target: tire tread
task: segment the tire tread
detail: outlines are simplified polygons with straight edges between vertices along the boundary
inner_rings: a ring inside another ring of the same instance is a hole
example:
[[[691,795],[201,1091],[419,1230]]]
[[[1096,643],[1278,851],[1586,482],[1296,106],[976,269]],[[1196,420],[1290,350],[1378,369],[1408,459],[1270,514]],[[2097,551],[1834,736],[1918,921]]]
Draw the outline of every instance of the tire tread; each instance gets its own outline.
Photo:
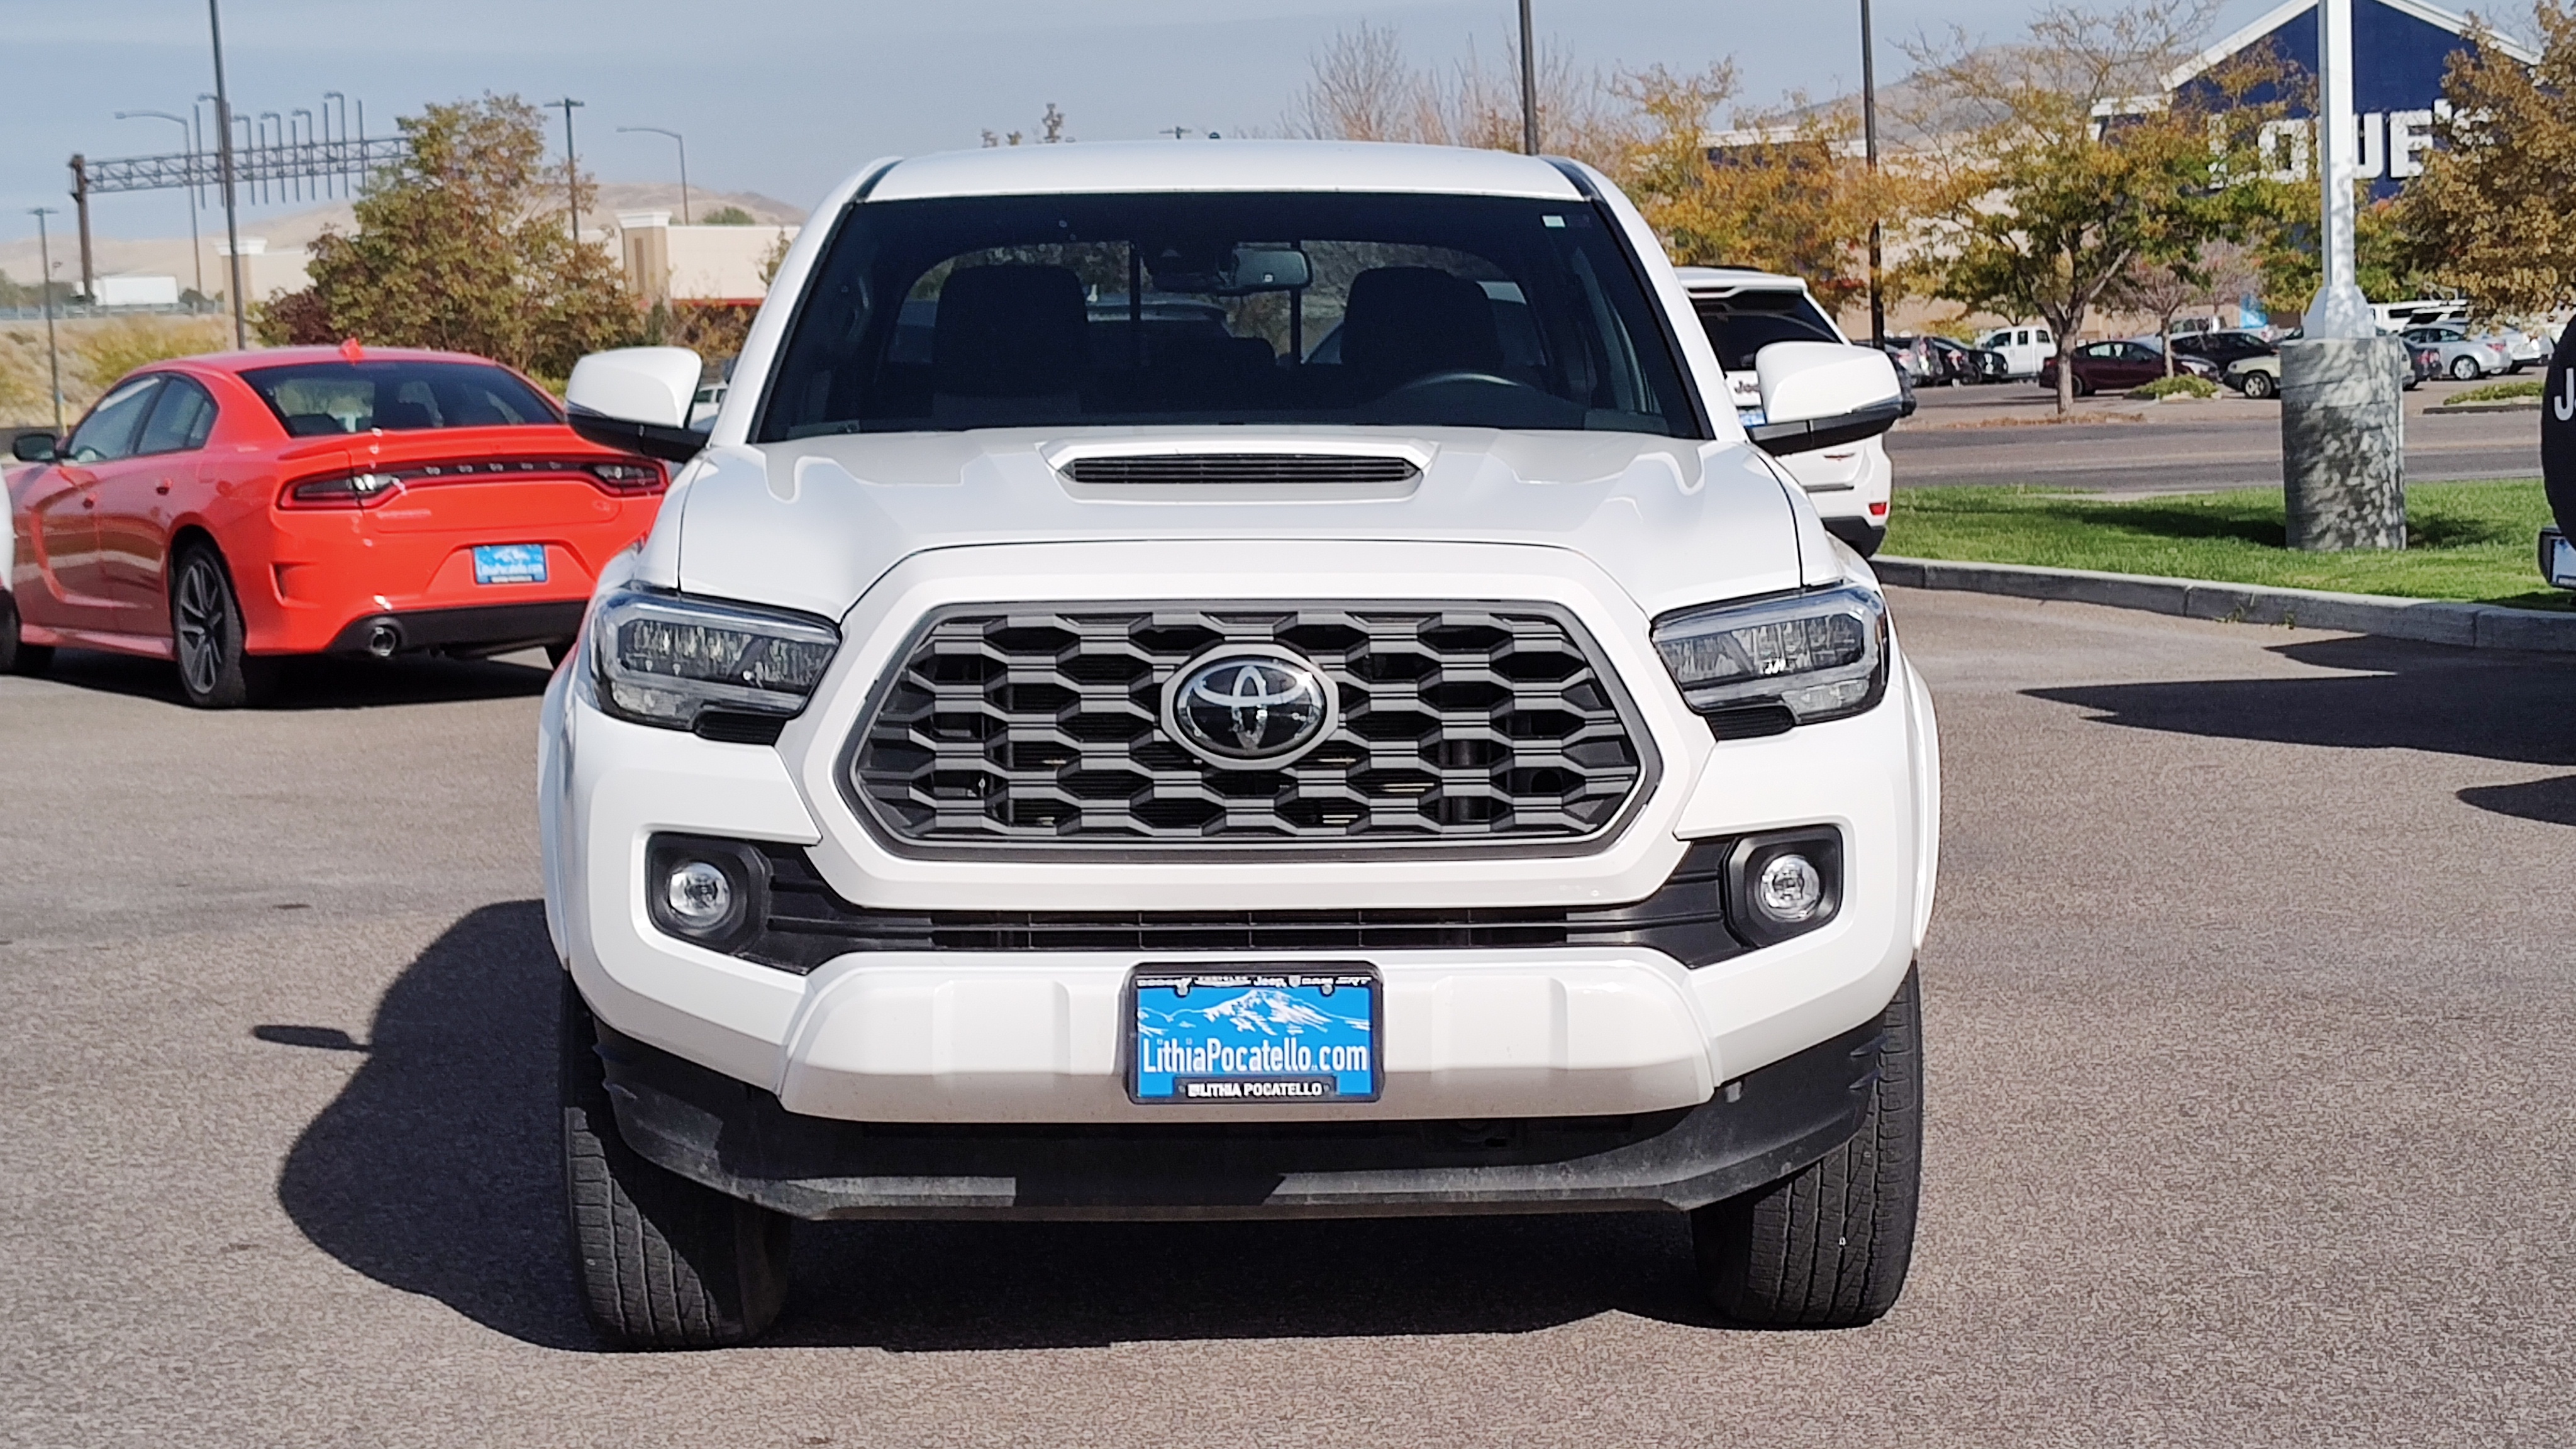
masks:
[[[1694,1212],[1694,1236],[1703,1279],[1722,1314],[1744,1326],[1827,1328],[1860,1326],[1883,1316],[1900,1295],[1910,1262],[1919,1201],[1921,1128],[1919,984],[1912,970],[1880,1019],[1883,1031],[1869,1106],[1855,1135],[1821,1159],[1780,1181]]]

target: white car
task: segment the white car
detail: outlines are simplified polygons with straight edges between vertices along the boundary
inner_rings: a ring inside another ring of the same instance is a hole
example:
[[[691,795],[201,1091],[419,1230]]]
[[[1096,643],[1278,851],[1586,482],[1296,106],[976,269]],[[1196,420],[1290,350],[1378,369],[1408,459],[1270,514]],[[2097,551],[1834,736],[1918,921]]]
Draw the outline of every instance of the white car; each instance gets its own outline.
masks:
[[[1746,1325],[1857,1325],[1895,1302],[1911,1253],[1921,1131],[1915,957],[1932,905],[1938,832],[1936,723],[1869,572],[1771,456],[1845,444],[1892,425],[1900,390],[1883,354],[1826,342],[1780,342],[1757,358],[1765,424],[1746,428],[1684,290],[1637,211],[1600,174],[1570,161],[1398,145],[1225,141],[988,150],[873,163],[835,190],[786,256],[709,435],[685,427],[700,360],[673,348],[583,358],[567,392],[582,431],[687,460],[648,541],[609,571],[541,711],[540,812],[548,925],[564,964],[563,1122],[576,1269],[591,1319],[611,1343],[674,1347],[746,1340],[779,1311],[794,1218],[1204,1218],[1626,1210],[1687,1212],[1718,1310]]]
[[[1747,424],[1762,423],[1762,399],[1755,361],[1761,349],[1775,342],[1793,340],[1849,344],[1849,339],[1814,300],[1805,282],[1797,277],[1745,269],[1685,267],[1676,270],[1724,370],[1732,400]],[[1828,529],[1866,557],[1874,555],[1886,537],[1893,477],[1882,438],[1873,436],[1782,458],[1789,475],[1807,492]]]
[[[2046,325],[2019,324],[1989,332],[1976,343],[1978,347],[1999,353],[2005,360],[2005,376],[2015,380],[2036,378],[2042,369],[2057,356],[2057,346],[2052,330]]]

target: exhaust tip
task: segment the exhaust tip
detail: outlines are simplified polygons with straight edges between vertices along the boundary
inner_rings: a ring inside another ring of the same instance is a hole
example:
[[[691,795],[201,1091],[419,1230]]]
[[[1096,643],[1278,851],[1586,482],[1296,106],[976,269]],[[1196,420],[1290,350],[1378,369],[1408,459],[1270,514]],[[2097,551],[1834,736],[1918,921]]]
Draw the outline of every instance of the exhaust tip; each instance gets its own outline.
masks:
[[[381,659],[388,658],[396,653],[402,643],[399,628],[391,622],[382,622],[375,625],[367,636],[366,649],[371,656]]]

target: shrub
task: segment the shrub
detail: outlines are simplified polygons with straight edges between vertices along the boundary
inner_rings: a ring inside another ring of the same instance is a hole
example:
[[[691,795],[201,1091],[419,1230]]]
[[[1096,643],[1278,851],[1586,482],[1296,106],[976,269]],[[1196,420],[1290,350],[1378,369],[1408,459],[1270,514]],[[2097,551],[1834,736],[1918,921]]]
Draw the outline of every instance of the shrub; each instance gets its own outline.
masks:
[[[2524,399],[2539,399],[2543,394],[2543,382],[2539,379],[2520,379],[2511,381],[2488,384],[2464,390],[2454,394],[2445,401],[2449,404],[2514,401]]]
[[[2134,390],[2128,394],[2131,398],[2153,400],[2179,395],[2202,399],[2213,397],[2220,391],[2219,386],[2206,379],[2186,374],[2179,374],[2172,377],[2162,378]]]

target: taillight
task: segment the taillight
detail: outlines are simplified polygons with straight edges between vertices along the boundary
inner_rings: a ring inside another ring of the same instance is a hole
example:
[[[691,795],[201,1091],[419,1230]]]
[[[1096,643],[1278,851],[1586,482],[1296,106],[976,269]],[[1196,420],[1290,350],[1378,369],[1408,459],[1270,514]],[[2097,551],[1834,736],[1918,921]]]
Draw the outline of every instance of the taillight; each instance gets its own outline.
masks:
[[[617,461],[590,464],[587,471],[600,486],[612,493],[625,496],[659,493],[666,485],[666,477],[660,464],[647,461]]]
[[[382,472],[364,472],[306,481],[291,485],[281,500],[282,506],[298,508],[365,508],[383,503],[401,491],[402,481],[394,474]]]

